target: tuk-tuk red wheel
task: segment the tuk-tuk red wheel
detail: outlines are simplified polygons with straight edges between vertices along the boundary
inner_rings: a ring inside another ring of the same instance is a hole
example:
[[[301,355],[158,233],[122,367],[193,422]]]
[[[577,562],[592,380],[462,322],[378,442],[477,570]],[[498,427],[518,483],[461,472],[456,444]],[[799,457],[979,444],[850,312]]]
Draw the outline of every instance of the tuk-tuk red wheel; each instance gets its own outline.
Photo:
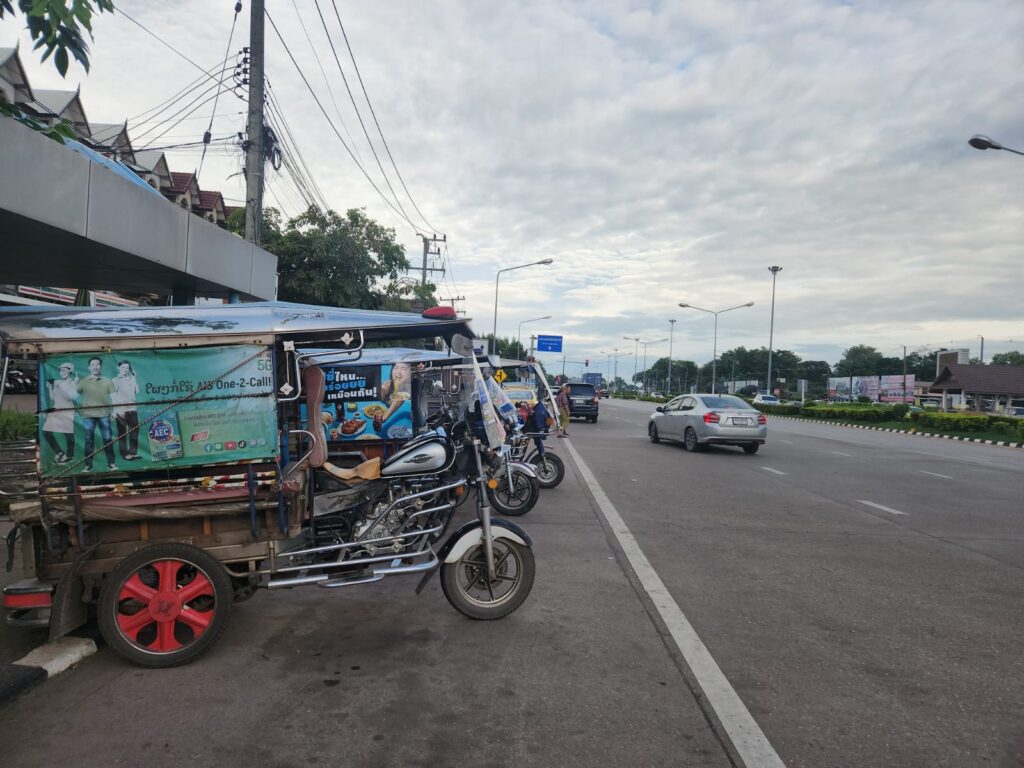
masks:
[[[122,561],[106,578],[100,599],[100,628],[108,644],[124,657],[147,666],[170,666],[194,659],[213,644],[224,627],[233,599],[230,580],[222,566],[204,551],[185,544],[158,544],[146,547]]]

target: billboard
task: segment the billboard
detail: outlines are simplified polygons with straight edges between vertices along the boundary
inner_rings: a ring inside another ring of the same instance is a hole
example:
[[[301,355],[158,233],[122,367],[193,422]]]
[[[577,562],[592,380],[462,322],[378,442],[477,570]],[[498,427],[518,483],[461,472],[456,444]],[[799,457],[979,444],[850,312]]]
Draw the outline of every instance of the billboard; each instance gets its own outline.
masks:
[[[888,402],[907,402],[912,403],[915,383],[914,377],[908,374],[906,378],[906,391],[904,391],[904,375],[873,376],[829,377],[828,396],[830,400],[855,401],[861,396],[868,397],[873,401]]]
[[[219,347],[52,355],[42,360],[39,387],[40,470],[43,477],[65,476],[112,471],[155,469],[251,459],[267,459],[279,455],[272,350],[260,344]]]
[[[411,396],[411,369],[408,363],[401,363],[355,367],[324,365],[325,391],[319,425],[328,441],[338,442],[389,439],[407,439],[413,436]],[[306,420],[305,405],[300,408],[301,419]]]

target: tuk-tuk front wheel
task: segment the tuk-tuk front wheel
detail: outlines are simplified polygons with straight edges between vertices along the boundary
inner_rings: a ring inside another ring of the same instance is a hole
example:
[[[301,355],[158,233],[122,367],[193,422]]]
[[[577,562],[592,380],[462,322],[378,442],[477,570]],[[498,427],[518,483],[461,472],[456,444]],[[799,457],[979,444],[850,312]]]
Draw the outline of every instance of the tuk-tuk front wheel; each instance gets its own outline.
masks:
[[[522,605],[532,589],[535,575],[535,562],[532,548],[504,538],[494,539],[493,546],[496,571],[493,579],[488,577],[484,548],[482,544],[467,551],[459,561],[441,565],[441,581],[443,592],[452,606],[467,617],[478,620],[493,620],[505,617]]]
[[[104,639],[119,655],[139,665],[149,667],[168,667],[192,661],[208,650],[217,640],[227,624],[233,603],[233,590],[229,576],[219,562],[201,549],[185,544],[167,543],[146,546],[124,559],[106,576],[101,590],[99,608],[99,626]]]

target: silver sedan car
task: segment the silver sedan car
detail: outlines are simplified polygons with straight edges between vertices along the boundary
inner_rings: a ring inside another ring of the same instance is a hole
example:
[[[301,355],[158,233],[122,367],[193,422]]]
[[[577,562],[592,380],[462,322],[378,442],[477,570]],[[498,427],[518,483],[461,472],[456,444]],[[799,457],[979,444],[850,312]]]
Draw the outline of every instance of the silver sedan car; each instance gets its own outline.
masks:
[[[657,443],[664,439],[681,441],[688,452],[696,451],[709,444],[741,446],[746,454],[755,454],[767,438],[767,421],[765,416],[741,399],[732,395],[694,394],[680,396],[657,408],[650,418],[648,431],[651,442]]]

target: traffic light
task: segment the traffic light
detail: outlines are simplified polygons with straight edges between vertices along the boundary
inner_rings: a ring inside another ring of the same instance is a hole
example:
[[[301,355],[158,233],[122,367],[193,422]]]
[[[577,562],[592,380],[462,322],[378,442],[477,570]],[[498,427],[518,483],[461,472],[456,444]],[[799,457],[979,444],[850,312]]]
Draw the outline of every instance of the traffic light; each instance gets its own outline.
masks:
[[[589,367],[589,359],[585,359],[585,367]]]

